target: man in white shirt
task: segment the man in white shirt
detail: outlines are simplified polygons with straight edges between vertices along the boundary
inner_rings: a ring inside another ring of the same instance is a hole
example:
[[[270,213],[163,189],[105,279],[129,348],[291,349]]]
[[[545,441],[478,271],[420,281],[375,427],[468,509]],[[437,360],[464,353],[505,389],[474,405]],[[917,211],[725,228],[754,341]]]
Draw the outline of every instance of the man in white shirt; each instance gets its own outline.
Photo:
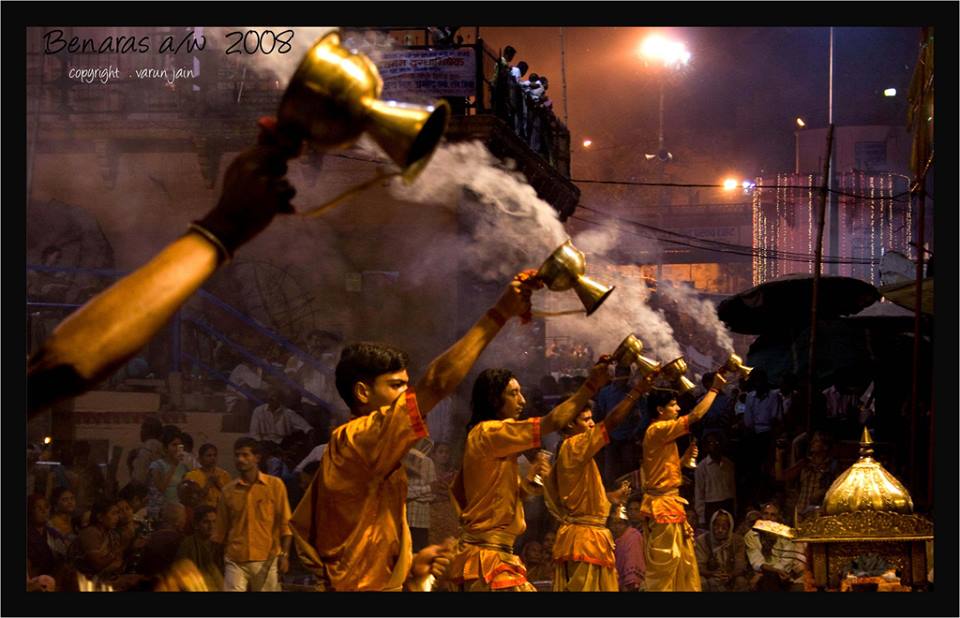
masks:
[[[296,380],[312,397],[304,393],[300,400],[300,408],[304,417],[317,431],[318,440],[325,443],[331,430],[331,417],[340,399],[335,389],[335,371],[337,351],[342,338],[334,332],[313,329],[306,337],[306,350],[315,362],[306,362],[298,356],[292,355],[287,361],[285,372]]]
[[[297,431],[310,432],[312,428],[303,417],[283,405],[283,399],[279,387],[270,387],[268,402],[254,409],[250,424],[249,435],[258,441],[269,440],[279,444],[284,437]]]
[[[430,524],[430,510],[433,499],[433,492],[432,485],[436,480],[436,470],[434,462],[427,454],[432,447],[432,443],[428,438],[423,438],[413,447],[409,450],[402,460],[408,478],[407,499],[406,504],[408,525],[410,529],[414,552],[418,552],[428,545],[428,540]]]
[[[253,369],[242,361],[232,371],[229,376],[229,383],[224,396],[227,412],[233,414],[241,414],[249,410],[246,395],[235,387],[238,386],[255,395],[259,395],[259,391],[264,388],[261,368]]]
[[[326,442],[313,448],[303,460],[295,467],[294,472],[303,472],[307,465],[315,461],[320,461],[323,453],[327,446]]]
[[[699,526],[705,528],[715,511],[722,509],[735,514],[736,495],[735,466],[731,460],[723,456],[719,435],[715,432],[710,432],[702,439],[706,455],[698,464],[695,472],[694,501]]]

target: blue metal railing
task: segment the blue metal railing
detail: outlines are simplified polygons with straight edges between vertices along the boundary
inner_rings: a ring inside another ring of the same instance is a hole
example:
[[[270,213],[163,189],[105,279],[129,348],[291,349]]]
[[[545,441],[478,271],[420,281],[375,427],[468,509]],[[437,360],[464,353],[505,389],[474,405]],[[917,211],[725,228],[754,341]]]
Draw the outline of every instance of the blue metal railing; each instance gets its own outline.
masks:
[[[251,400],[261,405],[266,403],[256,395],[249,391],[241,385],[230,380],[229,377],[216,369],[206,364],[198,357],[184,351],[184,356],[198,367],[232,387],[242,394],[246,399]]]
[[[182,341],[182,324],[188,322],[209,336],[222,342],[241,353],[242,356],[281,380],[312,402],[323,405],[327,403],[292,379],[282,370],[258,356],[220,331],[200,317],[184,316],[184,309],[180,308],[174,315],[171,326],[171,371],[179,371],[184,357],[210,376],[238,390],[243,396],[260,404],[264,403],[260,398],[230,380],[228,376],[202,361],[199,357],[183,350]],[[197,291],[199,298],[212,304],[279,345],[305,363],[317,370],[325,370],[324,366],[316,359],[287,339],[271,330],[252,317],[248,316],[202,288]],[[130,272],[111,269],[75,268],[27,264],[27,270],[50,273],[80,273],[112,278],[120,278]],[[30,307],[41,307],[71,309],[79,308],[83,304],[50,302],[28,299],[26,305]]]

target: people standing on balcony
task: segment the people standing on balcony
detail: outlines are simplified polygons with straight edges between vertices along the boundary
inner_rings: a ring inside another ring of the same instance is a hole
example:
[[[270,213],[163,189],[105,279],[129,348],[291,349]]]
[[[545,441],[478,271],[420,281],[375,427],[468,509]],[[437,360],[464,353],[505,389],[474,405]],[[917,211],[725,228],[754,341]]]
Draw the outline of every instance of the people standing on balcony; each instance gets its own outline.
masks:
[[[526,138],[526,100],[525,93],[528,82],[525,78],[528,68],[528,64],[524,61],[520,61],[517,65],[511,68],[511,73],[512,81],[509,86],[510,94],[509,98],[510,102],[510,114],[514,131],[519,136],[524,139]]]
[[[310,432],[314,429],[303,417],[284,405],[283,389],[278,385],[270,384],[266,403],[259,406],[253,410],[249,430],[249,435],[258,441],[268,440],[278,444],[287,436],[297,431]]]
[[[417,585],[417,578],[448,558],[446,550],[433,544],[414,556],[405,509],[408,481],[401,461],[411,446],[429,433],[423,417],[454,391],[487,346],[511,317],[529,316],[533,285],[527,273],[521,273],[509,284],[498,301],[456,343],[432,361],[414,388],[410,388],[407,353],[384,344],[356,343],[345,347],[336,369],[336,385],[341,396],[351,409],[354,419],[336,428],[320,460],[319,470],[290,521],[302,563],[319,578],[322,589],[360,591],[398,590]]]
[[[503,50],[501,55],[494,68],[491,80],[492,87],[491,94],[491,106],[496,116],[505,120],[509,120],[510,116],[509,106],[510,104],[509,94],[510,90],[511,64],[516,54],[516,50],[512,46],[508,45]]]
[[[527,128],[527,141],[533,151],[538,153],[541,149],[541,140],[543,121],[540,103],[544,93],[544,88],[541,81],[541,77],[537,73],[532,73],[528,85],[526,93],[526,113],[525,124]]]

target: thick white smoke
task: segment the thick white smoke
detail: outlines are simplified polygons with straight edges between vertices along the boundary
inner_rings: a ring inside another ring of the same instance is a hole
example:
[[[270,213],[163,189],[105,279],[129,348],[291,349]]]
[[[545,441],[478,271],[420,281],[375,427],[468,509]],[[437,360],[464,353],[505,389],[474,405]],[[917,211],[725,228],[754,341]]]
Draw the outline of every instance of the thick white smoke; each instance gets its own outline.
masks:
[[[717,344],[721,349],[730,354],[734,354],[734,347],[732,337],[728,328],[720,321],[715,304],[711,300],[698,298],[695,290],[685,283],[677,286],[659,286],[660,293],[676,302],[677,309],[689,316],[702,326],[705,334],[715,338]]]
[[[537,196],[534,190],[519,173],[505,169],[480,142],[445,144],[438,149],[428,167],[412,185],[407,186],[398,181],[390,187],[395,198],[441,208],[460,218],[460,235],[431,237],[425,255],[428,265],[416,270],[423,275],[433,276],[440,270],[464,268],[485,281],[508,281],[513,274],[525,268],[537,268],[550,253],[568,238],[553,208]]]
[[[429,166],[415,183],[408,187],[396,182],[391,188],[392,194],[403,200],[433,205],[459,213],[464,229],[459,237],[441,236],[430,239],[428,256],[416,270],[424,279],[465,269],[489,281],[503,281],[522,268],[535,268],[568,237],[553,208],[538,197],[520,173],[507,170],[481,143],[456,143],[440,147]],[[591,230],[578,235],[572,242],[587,256],[587,275],[617,288],[590,318],[582,314],[548,317],[549,330],[590,344],[597,353],[610,353],[627,334],[636,333],[650,350],[666,361],[681,356],[681,351],[673,336],[673,329],[661,313],[649,307],[650,294],[641,278],[619,274],[605,257],[623,244],[617,230]],[[534,308],[548,312],[583,309],[574,292],[553,293],[545,290],[534,295]]]

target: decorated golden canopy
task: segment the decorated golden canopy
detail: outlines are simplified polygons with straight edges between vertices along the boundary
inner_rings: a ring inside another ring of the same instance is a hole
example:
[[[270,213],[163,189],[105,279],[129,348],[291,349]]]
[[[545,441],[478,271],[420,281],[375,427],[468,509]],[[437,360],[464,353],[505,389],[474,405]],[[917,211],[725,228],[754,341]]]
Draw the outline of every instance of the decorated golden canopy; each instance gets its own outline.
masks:
[[[933,539],[933,523],[922,516],[914,513],[912,499],[904,486],[877,461],[873,459],[873,440],[865,427],[860,443],[861,451],[859,460],[841,474],[827,491],[819,515],[800,523],[793,531],[793,541],[806,543],[809,551],[807,564],[812,574],[812,586],[819,590],[842,589],[841,582],[870,562],[882,564],[898,571],[900,586],[923,590],[927,584],[926,542]]]
[[[838,477],[832,484],[826,493],[823,504],[823,513],[827,515],[837,515],[844,513],[866,511],[877,511],[909,514],[913,512],[913,505],[911,497],[903,485],[878,462],[873,457],[873,443],[868,429],[864,427],[860,445],[860,459]]]

